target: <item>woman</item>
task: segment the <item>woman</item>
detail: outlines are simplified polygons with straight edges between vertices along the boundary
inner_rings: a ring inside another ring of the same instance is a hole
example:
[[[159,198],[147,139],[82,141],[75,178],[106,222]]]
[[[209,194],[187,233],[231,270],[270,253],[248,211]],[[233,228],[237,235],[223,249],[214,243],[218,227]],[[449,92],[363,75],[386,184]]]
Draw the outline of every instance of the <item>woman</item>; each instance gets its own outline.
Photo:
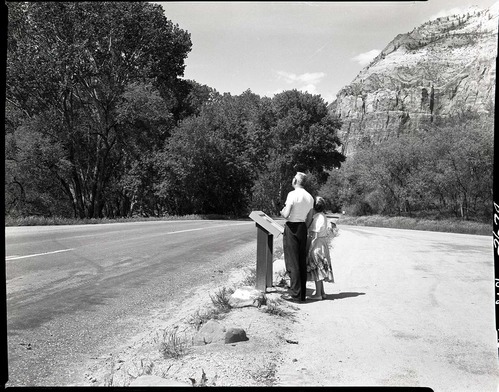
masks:
[[[327,217],[324,213],[326,205],[325,200],[321,197],[316,197],[314,205],[315,213],[308,229],[307,256],[307,281],[314,281],[316,286],[315,294],[308,298],[320,300],[326,298],[323,285],[323,281],[330,282],[334,282],[334,278],[332,268],[329,249],[329,244],[332,239],[331,233],[328,227]]]

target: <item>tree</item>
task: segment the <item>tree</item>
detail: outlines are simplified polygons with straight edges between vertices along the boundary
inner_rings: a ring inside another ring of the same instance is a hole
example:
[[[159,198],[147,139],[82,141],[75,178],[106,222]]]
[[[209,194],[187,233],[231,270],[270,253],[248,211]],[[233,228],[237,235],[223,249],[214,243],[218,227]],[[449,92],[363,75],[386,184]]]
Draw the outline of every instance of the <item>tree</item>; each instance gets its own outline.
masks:
[[[280,201],[280,205],[284,202],[293,177],[296,171],[305,171],[313,175],[320,186],[327,180],[328,174],[326,170],[341,167],[341,163],[345,161],[345,156],[336,149],[342,144],[337,135],[337,131],[341,128],[341,122],[335,117],[331,116],[323,99],[318,95],[300,92],[296,90],[291,90],[275,95],[272,101],[272,105],[275,118],[275,124],[270,130],[272,137],[269,147],[270,154],[268,158],[276,160],[270,165],[277,169],[278,176],[279,190],[277,194],[269,195],[269,198]]]
[[[435,125],[430,131],[427,147],[428,156],[426,162],[425,170],[428,174],[428,180],[432,185],[434,198],[438,196],[444,205],[456,215],[464,219],[476,218],[487,219],[492,208],[493,190],[493,122],[492,116],[482,117],[470,111],[466,111],[453,118],[449,119],[446,123]]]
[[[399,135],[382,143],[376,144],[367,142],[358,146],[354,155],[342,169],[337,179],[340,191],[332,196],[339,199],[339,204],[353,213],[362,215],[371,213],[441,217],[455,216],[464,219],[488,219],[492,205],[493,135],[492,116],[480,116],[469,111],[464,111],[452,118],[448,118],[428,125],[427,129]],[[324,187],[323,192],[333,187]]]
[[[50,163],[40,160],[50,181],[60,186],[53,189],[52,198],[61,199],[58,195],[62,190],[77,217],[100,217],[120,192],[132,200],[137,191],[120,182],[126,169],[134,166],[138,151],[144,152],[162,145],[175,123],[171,114],[177,102],[173,90],[184,69],[184,60],[191,47],[190,35],[165,18],[160,6],[147,3],[79,2],[73,3],[9,3],[9,24],[6,105],[8,132],[14,146],[18,140],[39,140],[48,145],[58,146],[58,161]],[[15,177],[26,193],[36,175],[17,149],[9,150],[6,181],[7,189],[15,188],[12,174],[25,166],[29,170]],[[144,114],[139,121],[130,121],[131,112]],[[38,137],[28,139],[24,133],[28,130]],[[112,212],[121,215],[126,209]],[[49,150],[39,149],[42,154]],[[147,145],[139,145],[145,140]]]
[[[186,118],[175,129],[165,145],[163,152],[159,154],[157,164],[161,173],[161,181],[156,192],[162,199],[168,211],[177,214],[221,214],[238,215],[246,212],[251,194],[251,189],[255,175],[253,163],[255,128],[257,124],[259,97],[248,91],[237,97],[226,94],[206,103],[201,109],[199,115]]]

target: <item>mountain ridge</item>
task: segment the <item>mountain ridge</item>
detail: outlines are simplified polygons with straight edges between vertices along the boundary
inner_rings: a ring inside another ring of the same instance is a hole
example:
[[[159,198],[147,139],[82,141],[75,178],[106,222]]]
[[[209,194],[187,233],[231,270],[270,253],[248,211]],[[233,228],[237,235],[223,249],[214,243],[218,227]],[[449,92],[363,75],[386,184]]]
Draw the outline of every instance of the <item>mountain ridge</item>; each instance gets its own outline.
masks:
[[[346,86],[339,91],[334,102],[329,107],[330,111],[342,120],[343,125],[339,134],[343,142],[342,152],[346,154],[353,153],[357,143],[367,137],[376,143],[410,130],[427,126],[433,122],[466,110],[472,110],[484,115],[494,112],[499,2],[487,9],[471,7],[464,13],[441,17],[426,22],[407,33],[399,34]]]

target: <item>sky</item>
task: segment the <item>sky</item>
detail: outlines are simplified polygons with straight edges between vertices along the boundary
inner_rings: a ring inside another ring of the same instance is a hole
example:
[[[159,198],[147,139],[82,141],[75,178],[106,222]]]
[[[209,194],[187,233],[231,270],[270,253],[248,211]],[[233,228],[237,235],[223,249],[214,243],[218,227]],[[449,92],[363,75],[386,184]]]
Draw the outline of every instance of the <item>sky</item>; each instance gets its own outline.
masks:
[[[425,1],[383,1],[267,2],[154,2],[162,5],[166,17],[191,35],[192,49],[185,62],[184,77],[216,89],[220,93],[238,95],[249,89],[258,95],[271,97],[275,94],[286,90],[295,89],[321,95],[326,102],[331,103],[341,88],[349,84],[366,65],[399,34],[407,33],[427,21],[475,6],[486,9],[498,0],[429,0]]]

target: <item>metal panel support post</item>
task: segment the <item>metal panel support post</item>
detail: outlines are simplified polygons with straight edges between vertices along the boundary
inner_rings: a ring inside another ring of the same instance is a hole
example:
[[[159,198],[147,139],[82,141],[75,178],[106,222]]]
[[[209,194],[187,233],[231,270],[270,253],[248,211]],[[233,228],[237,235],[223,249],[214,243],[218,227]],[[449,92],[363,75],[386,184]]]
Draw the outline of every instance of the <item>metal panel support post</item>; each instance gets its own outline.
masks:
[[[256,279],[256,288],[261,291],[265,292],[266,288],[272,286],[273,249],[273,235],[270,233],[257,223],[256,222],[257,232],[257,256]]]

